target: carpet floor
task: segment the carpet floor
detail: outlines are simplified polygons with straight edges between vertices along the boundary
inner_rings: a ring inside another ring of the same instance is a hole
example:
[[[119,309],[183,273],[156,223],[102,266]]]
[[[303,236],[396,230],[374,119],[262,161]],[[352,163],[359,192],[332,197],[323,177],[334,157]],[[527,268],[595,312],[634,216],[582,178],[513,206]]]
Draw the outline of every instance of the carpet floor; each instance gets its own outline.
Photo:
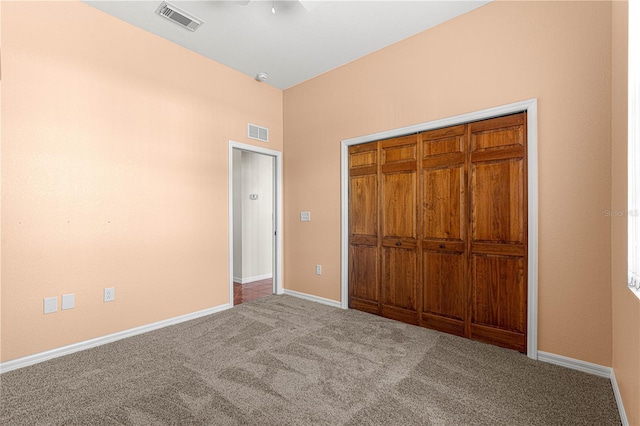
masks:
[[[5,425],[506,425],[620,425],[611,383],[606,379],[532,360],[519,353],[352,310],[343,310],[288,296],[268,296],[219,313],[1,374],[0,424]]]

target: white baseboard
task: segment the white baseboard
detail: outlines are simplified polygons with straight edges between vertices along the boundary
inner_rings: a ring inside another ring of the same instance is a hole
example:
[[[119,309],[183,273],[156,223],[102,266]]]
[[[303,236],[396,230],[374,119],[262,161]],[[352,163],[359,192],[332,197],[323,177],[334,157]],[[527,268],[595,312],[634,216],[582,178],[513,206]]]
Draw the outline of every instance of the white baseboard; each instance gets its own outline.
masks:
[[[611,375],[611,381],[619,413],[621,420],[622,426],[629,426],[629,422],[624,407],[622,399],[615,375],[615,374],[612,368]]]
[[[285,289],[284,294],[296,297],[315,302],[323,304],[334,307],[341,308],[341,303],[338,301],[336,301],[317,296],[295,291],[291,290]]]
[[[0,374],[17,369],[32,365],[55,358],[109,343],[133,336],[202,317],[231,308],[230,304],[226,304],[156,322],[107,335],[62,347],[0,363]]]
[[[610,378],[612,370],[611,368],[596,364],[563,356],[541,351],[538,351],[538,360],[549,363],[580,371],[601,377]]]
[[[575,359],[542,351],[538,351],[538,360],[594,375],[601,377],[610,379],[622,424],[624,426],[629,426],[629,424],[613,369],[605,366]]]
[[[271,273],[267,273],[269,274],[266,274],[244,278],[234,277],[233,278],[234,283],[245,284],[249,283],[266,279],[273,278],[273,274]]]

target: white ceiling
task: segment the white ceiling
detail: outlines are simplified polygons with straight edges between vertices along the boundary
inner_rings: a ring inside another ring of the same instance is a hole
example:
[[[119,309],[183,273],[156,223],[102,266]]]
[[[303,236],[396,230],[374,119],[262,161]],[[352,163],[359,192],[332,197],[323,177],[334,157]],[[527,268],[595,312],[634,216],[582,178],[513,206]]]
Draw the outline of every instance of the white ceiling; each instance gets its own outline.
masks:
[[[352,61],[488,3],[488,1],[368,1],[356,0],[348,1],[324,0],[315,3],[309,12],[296,0],[281,1],[259,0],[234,2],[230,0],[196,1],[169,0],[170,3],[205,22],[194,33],[154,13],[163,0],[122,0],[100,1],[84,0],[89,4],[116,17],[253,77],[260,72],[269,73],[266,83],[280,89],[285,89]],[[270,12],[273,5],[277,13]]]

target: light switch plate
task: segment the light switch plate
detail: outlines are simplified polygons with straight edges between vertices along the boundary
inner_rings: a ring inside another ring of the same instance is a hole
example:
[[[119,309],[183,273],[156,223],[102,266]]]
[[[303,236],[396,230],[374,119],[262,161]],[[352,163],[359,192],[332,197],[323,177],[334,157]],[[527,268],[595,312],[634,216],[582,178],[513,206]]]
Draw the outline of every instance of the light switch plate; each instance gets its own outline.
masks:
[[[48,298],[44,298],[44,314],[48,314],[50,313],[57,312],[58,308],[58,298],[56,297],[50,297]]]
[[[310,212],[306,211],[308,212],[300,212],[300,221],[303,222],[309,222],[310,220]]]
[[[63,294],[62,297],[62,305],[61,309],[63,310],[70,309],[74,308],[75,304],[75,295],[73,294]]]

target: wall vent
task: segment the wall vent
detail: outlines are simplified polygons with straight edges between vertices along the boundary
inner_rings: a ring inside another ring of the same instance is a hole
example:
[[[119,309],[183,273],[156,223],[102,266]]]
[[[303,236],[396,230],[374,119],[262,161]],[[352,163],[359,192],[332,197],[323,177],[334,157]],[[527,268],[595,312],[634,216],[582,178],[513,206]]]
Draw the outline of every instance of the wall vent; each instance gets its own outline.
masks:
[[[248,123],[248,138],[259,140],[265,142],[269,142],[269,128],[262,127]]]
[[[166,18],[179,25],[193,32],[200,26],[203,24],[203,21],[199,19],[194,17],[175,6],[163,1],[156,10],[155,13]]]

